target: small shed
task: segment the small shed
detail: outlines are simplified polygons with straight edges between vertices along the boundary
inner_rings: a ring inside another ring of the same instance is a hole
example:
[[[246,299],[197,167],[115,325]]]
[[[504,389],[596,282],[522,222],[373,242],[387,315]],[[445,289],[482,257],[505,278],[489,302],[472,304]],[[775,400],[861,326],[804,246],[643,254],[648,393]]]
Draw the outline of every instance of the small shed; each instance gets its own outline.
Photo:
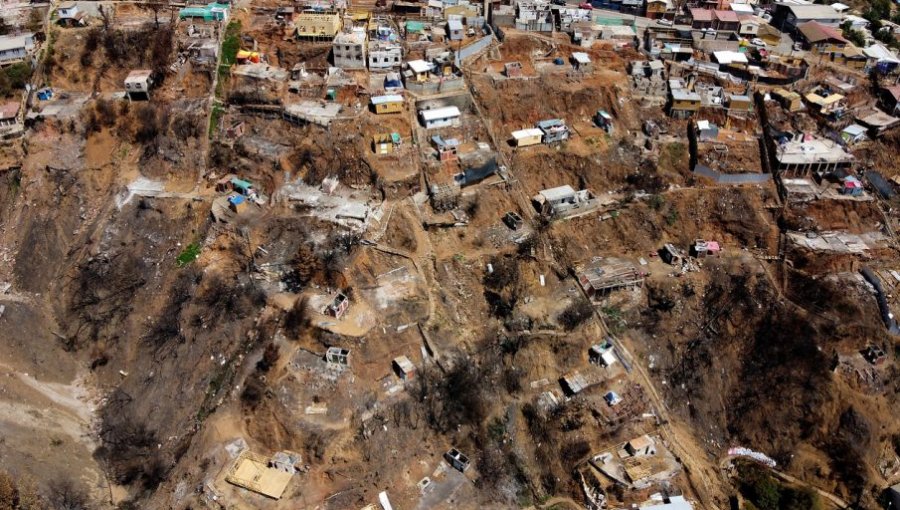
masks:
[[[627,442],[624,449],[632,456],[651,456],[656,454],[655,442],[649,435],[645,434]]]
[[[464,27],[460,19],[450,19],[447,24],[447,28],[450,41],[462,41],[464,37]]]
[[[403,355],[393,359],[392,365],[395,372],[402,380],[407,381],[413,379],[415,372],[415,367],[408,357]]]
[[[342,293],[338,292],[333,298],[331,302],[326,309],[326,313],[331,316],[340,319],[349,307],[350,302],[348,297]]]
[[[350,352],[348,349],[337,347],[328,347],[325,358],[327,363],[342,366],[349,366],[349,358]]]
[[[595,124],[599,127],[605,130],[608,134],[613,132],[613,119],[612,115],[605,110],[601,109],[596,112],[594,119]]]
[[[551,119],[538,122],[535,126],[543,132],[543,137],[542,142],[546,144],[550,144],[563,141],[569,138],[569,130],[565,123],[562,119]]]
[[[852,124],[841,130],[841,137],[847,145],[852,145],[866,139],[867,129],[859,124]]]
[[[622,402],[623,398],[614,391],[610,391],[604,395],[604,399],[609,406],[613,407],[617,405]]]
[[[574,372],[564,376],[560,379],[560,383],[564,392],[569,396],[576,395],[588,387],[588,383],[584,376],[578,372]]]
[[[590,70],[592,63],[590,58],[588,54],[584,52],[573,52],[571,56],[571,61],[574,69],[583,71]]]
[[[516,147],[523,147],[540,144],[543,136],[543,130],[536,128],[530,128],[511,132],[512,134],[513,140]]]
[[[233,189],[243,195],[247,195],[248,196],[255,192],[251,182],[235,177],[230,178],[230,183]]]
[[[373,136],[373,152],[382,155],[393,153],[401,144],[401,137],[399,133],[390,133],[388,134],[379,134]]]
[[[370,100],[376,114],[381,114],[400,113],[403,111],[404,101],[403,96],[399,95],[384,95],[380,96],[373,96]]]
[[[602,344],[597,344],[592,346],[589,350],[589,360],[591,363],[598,364],[605,367],[609,367],[616,363],[617,359],[613,351],[613,346],[609,342],[605,342]]]

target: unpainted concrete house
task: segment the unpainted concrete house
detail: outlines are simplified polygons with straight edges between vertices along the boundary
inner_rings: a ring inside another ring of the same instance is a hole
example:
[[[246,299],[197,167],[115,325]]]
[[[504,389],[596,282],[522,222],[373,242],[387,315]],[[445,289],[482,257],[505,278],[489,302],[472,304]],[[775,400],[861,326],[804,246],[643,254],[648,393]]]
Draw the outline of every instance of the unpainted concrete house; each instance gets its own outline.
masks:
[[[154,83],[152,70],[136,70],[129,73],[124,82],[127,97],[131,100],[148,100],[150,96],[150,91]]]
[[[532,198],[535,207],[542,215],[553,218],[561,218],[589,212],[597,207],[597,201],[592,192],[588,190],[575,191],[570,185],[564,185],[559,187],[543,190]]]
[[[367,64],[367,59],[366,55],[368,46],[366,32],[363,30],[355,30],[348,33],[340,33],[335,36],[332,43],[332,48],[334,63],[335,67],[346,69],[365,69]]]

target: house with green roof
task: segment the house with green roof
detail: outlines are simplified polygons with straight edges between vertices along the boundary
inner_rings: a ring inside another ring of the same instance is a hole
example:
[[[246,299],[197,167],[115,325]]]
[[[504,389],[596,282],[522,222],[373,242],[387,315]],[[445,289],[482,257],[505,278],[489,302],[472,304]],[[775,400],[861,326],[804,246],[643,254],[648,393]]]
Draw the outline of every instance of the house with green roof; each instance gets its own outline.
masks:
[[[211,21],[225,21],[228,17],[228,5],[214,2],[203,6],[188,6],[179,10],[179,19],[193,19],[198,18],[208,22]]]

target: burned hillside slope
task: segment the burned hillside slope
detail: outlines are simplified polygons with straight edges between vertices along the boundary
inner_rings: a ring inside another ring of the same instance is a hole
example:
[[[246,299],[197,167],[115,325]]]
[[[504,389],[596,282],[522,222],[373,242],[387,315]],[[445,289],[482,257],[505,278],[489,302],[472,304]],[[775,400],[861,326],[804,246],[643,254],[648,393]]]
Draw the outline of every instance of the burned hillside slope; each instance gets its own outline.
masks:
[[[871,402],[861,402],[846,391],[846,385],[834,372],[838,351],[859,350],[870,344],[883,344],[885,333],[873,296],[848,292],[839,281],[814,278],[793,270],[784,278],[790,299],[784,296],[758,264],[737,266],[715,265],[708,282],[651,283],[648,289],[648,308],[639,319],[649,346],[651,369],[663,383],[668,403],[704,436],[709,454],[716,456],[730,446],[741,445],[769,452],[785,469],[810,478],[824,477],[850,499],[862,497],[869,478],[865,466],[877,461],[870,450],[849,445],[847,434],[862,435],[862,445],[880,440],[865,426],[847,425],[848,412],[855,424],[883,422],[881,407]],[[815,462],[820,458],[828,459],[828,463]],[[818,451],[818,456],[801,452]]]

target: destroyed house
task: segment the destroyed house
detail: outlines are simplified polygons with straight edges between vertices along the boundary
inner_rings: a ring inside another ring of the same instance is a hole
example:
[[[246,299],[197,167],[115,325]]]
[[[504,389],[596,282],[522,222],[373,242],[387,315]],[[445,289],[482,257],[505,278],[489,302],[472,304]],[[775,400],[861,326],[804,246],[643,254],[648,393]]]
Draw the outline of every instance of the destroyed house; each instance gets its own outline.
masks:
[[[495,159],[491,158],[482,165],[470,167],[459,173],[454,176],[454,182],[461,187],[477,183],[494,174],[498,170],[498,165]]]
[[[560,385],[567,396],[574,396],[589,387],[589,384],[585,377],[579,372],[575,372],[564,376],[560,379]]]
[[[394,359],[392,363],[395,373],[403,380],[411,380],[414,376],[415,372],[415,368],[413,364],[407,356],[403,355]]]
[[[660,251],[660,255],[663,261],[674,266],[681,266],[685,258],[684,252],[670,243],[666,243]]]
[[[276,500],[281,498],[294,474],[293,470],[288,471],[280,468],[281,464],[249,451],[243,451],[228,470],[224,480],[230,483]]]
[[[543,132],[542,143],[549,144],[561,142],[569,138],[569,130],[564,121],[560,119],[551,119],[549,120],[541,121],[536,124],[536,128],[540,129]]]
[[[338,365],[349,366],[349,360],[350,350],[338,347],[328,347],[325,358],[327,363]]]
[[[337,293],[329,304],[326,310],[327,314],[338,319],[342,317],[349,307],[349,299],[344,293]]]
[[[575,191],[571,186],[567,185],[557,187],[544,190],[540,192],[532,198],[534,204],[537,211],[543,215],[556,218],[569,216],[583,212],[588,212],[597,207],[597,201],[593,194],[588,190]]]
[[[504,70],[505,74],[508,78],[521,77],[522,75],[522,64],[517,61],[512,62],[504,63]]]
[[[846,106],[845,96],[837,93],[831,93],[824,96],[814,92],[810,92],[805,97],[806,101],[810,104],[812,110],[821,115],[827,117],[834,119],[838,119],[843,116]]]
[[[643,276],[633,264],[627,262],[607,260],[603,263],[587,268],[578,274],[578,280],[584,292],[591,298],[605,295],[615,290],[639,287],[643,284]]]

